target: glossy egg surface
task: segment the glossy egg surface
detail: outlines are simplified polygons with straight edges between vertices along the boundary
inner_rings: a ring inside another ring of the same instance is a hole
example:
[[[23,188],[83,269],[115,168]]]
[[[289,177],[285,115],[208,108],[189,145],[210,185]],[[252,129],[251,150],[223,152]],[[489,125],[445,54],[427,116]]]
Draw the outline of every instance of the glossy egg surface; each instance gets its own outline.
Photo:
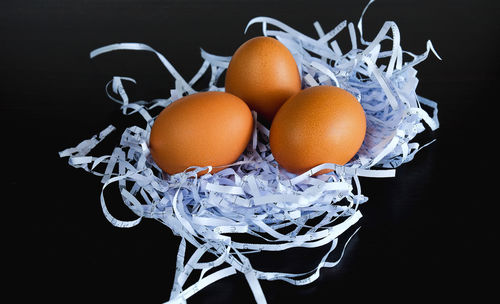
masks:
[[[337,87],[324,85],[305,89],[291,98],[280,108],[273,121],[270,131],[270,145],[272,153],[277,162],[289,172],[300,174],[318,165],[325,163],[332,163],[340,165],[344,165],[357,153],[363,142],[366,130],[366,119],[364,111],[357,99],[347,91]]]
[[[247,103],[251,109],[256,111],[259,116],[270,122],[282,104],[290,97],[300,91],[301,87],[301,80],[296,62],[288,49],[280,42],[274,38],[266,37],[256,37],[247,41],[238,48],[232,57],[226,73],[225,84],[225,90],[239,97]]]
[[[149,146],[152,158],[161,169],[170,174],[180,173],[190,166],[211,166],[215,167],[228,165],[236,161],[245,149],[250,139],[253,129],[253,117],[249,108],[246,103],[236,96],[223,92],[202,92],[186,96],[167,106],[156,118],[151,130]],[[212,172],[217,172],[224,167],[214,168]]]

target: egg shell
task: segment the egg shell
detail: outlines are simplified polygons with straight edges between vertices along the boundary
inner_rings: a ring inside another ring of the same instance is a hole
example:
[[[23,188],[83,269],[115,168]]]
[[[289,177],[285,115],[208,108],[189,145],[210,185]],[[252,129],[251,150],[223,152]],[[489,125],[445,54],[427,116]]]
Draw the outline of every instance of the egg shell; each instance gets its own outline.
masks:
[[[182,98],[167,106],[156,118],[151,130],[149,145],[150,151],[153,159],[159,167],[169,174],[179,173],[191,166],[213,166],[213,173],[221,170],[225,167],[214,167],[228,165],[236,161],[245,149],[251,137],[253,130],[253,116],[246,103],[236,96],[223,92],[200,92]]]
[[[299,92],[301,88],[301,80],[296,62],[288,49],[280,42],[274,38],[266,37],[256,37],[247,41],[238,48],[232,57],[226,72],[225,83],[225,90],[241,98],[248,104],[251,109],[256,111],[259,115],[269,122],[271,122],[275,114],[284,102],[291,96]]]
[[[357,99],[347,91],[337,87],[324,85],[305,89],[291,98],[280,108],[273,121],[270,131],[270,145],[272,154],[278,163],[289,172],[300,174],[318,165],[325,163],[332,163],[340,165],[344,165],[357,153],[363,142],[366,130],[366,119],[364,111]],[[327,172],[323,169],[320,174]]]

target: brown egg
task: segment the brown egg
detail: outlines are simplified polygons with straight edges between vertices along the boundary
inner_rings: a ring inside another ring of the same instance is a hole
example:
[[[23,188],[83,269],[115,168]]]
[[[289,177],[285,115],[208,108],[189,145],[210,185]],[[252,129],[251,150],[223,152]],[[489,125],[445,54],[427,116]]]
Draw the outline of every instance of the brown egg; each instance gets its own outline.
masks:
[[[301,81],[296,62],[288,49],[276,39],[268,37],[257,37],[247,41],[238,48],[232,57],[226,73],[225,84],[225,90],[241,98],[248,104],[251,109],[255,111],[269,122],[271,122],[275,114],[283,103],[290,97],[300,91],[301,87]]]
[[[291,98],[280,108],[273,121],[270,131],[270,145],[272,154],[278,163],[289,172],[300,174],[318,165],[325,163],[332,163],[340,165],[346,164],[357,152],[361,146],[365,136],[366,128],[366,119],[364,111],[357,99],[352,94],[340,88],[326,85],[307,88]]]
[[[153,159],[159,167],[169,174],[179,173],[191,166],[224,166],[235,162],[245,149],[251,137],[253,129],[253,119],[250,109],[241,99],[231,94],[223,92],[204,92],[193,94],[182,98],[172,103],[163,110],[156,119],[151,130],[149,146]],[[213,168],[213,172],[221,171],[224,167],[219,168]]]

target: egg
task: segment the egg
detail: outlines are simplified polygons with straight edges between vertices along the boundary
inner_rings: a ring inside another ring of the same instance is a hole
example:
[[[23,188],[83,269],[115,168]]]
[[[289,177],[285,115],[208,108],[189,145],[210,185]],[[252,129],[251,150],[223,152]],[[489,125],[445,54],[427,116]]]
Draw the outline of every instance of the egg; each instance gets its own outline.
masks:
[[[363,108],[355,97],[344,89],[332,86],[322,85],[305,89],[288,100],[277,113],[270,128],[270,146],[272,154],[280,166],[293,173],[300,174],[318,165],[325,163],[331,163],[343,165],[350,161],[362,145],[366,130],[366,118]]]
[[[179,173],[191,166],[211,166],[215,167],[228,165],[236,161],[245,149],[251,137],[253,130],[253,116],[248,106],[239,98],[229,93],[213,91],[197,93],[183,97],[169,105],[159,114],[152,125],[149,142],[149,147],[152,158],[159,167],[169,174]],[[213,168],[213,173],[221,170],[225,167]]]
[[[296,62],[288,49],[280,42],[274,38],[266,37],[256,37],[247,41],[238,48],[232,57],[226,72],[225,81],[225,90],[239,97],[247,103],[251,109],[256,111],[260,117],[262,117],[270,123],[278,110],[287,99],[301,90],[301,80]]]

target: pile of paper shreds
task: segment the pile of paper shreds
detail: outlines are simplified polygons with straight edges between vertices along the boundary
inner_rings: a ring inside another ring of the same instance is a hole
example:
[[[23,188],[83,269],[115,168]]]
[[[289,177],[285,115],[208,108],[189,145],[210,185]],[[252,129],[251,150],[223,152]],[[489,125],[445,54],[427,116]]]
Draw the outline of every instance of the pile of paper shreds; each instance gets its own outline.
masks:
[[[263,35],[277,38],[292,52],[301,73],[304,87],[320,85],[334,85],[350,91],[362,103],[367,119],[367,133],[362,147],[353,160],[344,166],[322,164],[301,175],[289,174],[279,167],[270,151],[268,140],[269,130],[255,119],[253,138],[238,161],[220,172],[197,177],[197,172],[208,168],[193,167],[192,171],[171,175],[162,172],[153,161],[148,150],[149,133],[154,120],[150,111],[157,107],[164,107],[185,95],[194,93],[193,85],[207,72],[212,76],[205,90],[224,91],[215,85],[229,64],[230,57],[215,56],[202,50],[201,55],[204,61],[198,72],[190,81],[186,81],[163,55],[146,45],[138,43],[122,43],[106,46],[93,51],[91,57],[114,50],[137,50],[154,52],[176,80],[169,99],[131,102],[121,82],[135,80],[124,77],[114,77],[106,87],[109,97],[120,103],[124,114],[139,113],[146,121],[143,127],[133,126],[124,130],[119,144],[111,154],[99,157],[89,156],[89,152],[115,128],[110,126],[97,135],[59,153],[61,157],[69,157],[69,164],[102,177],[101,205],[106,218],[116,227],[133,227],[146,217],[160,221],[181,237],[173,286],[170,296],[170,303],[181,303],[201,289],[218,280],[239,272],[244,273],[257,303],[267,302],[258,280],[281,280],[297,285],[307,284],[317,279],[321,268],[335,266],[339,261],[331,262],[326,260],[338,243],[338,237],[362,217],[357,207],[368,200],[361,192],[359,177],[393,177],[396,167],[411,160],[422,147],[416,142],[410,142],[417,134],[425,130],[424,122],[432,131],[439,127],[436,103],[417,95],[415,91],[418,83],[414,66],[425,59],[433,48],[429,40],[425,53],[417,55],[401,50],[399,29],[394,22],[386,22],[372,41],[364,41],[362,34],[362,15],[356,29],[352,23],[342,22],[331,31],[325,32],[318,22],[313,23],[319,38],[309,37],[272,18],[258,17],[251,20],[246,28],[259,22],[262,26]],[[263,251],[280,251],[283,255],[287,249],[297,247],[313,248],[328,244],[330,248],[315,268],[303,273],[289,273],[262,271],[253,267],[249,257]],[[105,188],[116,182],[124,202],[138,217],[130,222],[114,218],[108,211],[103,193]],[[347,28],[353,46],[348,52],[342,52],[335,38],[337,34]],[[195,269],[200,271],[199,281],[188,287],[183,285]],[[189,259],[185,258],[186,240],[197,248]],[[334,172],[317,176],[312,175],[325,168],[332,168]],[[383,40],[393,42],[390,50],[380,49]],[[199,262],[205,254],[212,257],[211,262]],[[409,55],[411,61],[403,62],[403,54]]]

